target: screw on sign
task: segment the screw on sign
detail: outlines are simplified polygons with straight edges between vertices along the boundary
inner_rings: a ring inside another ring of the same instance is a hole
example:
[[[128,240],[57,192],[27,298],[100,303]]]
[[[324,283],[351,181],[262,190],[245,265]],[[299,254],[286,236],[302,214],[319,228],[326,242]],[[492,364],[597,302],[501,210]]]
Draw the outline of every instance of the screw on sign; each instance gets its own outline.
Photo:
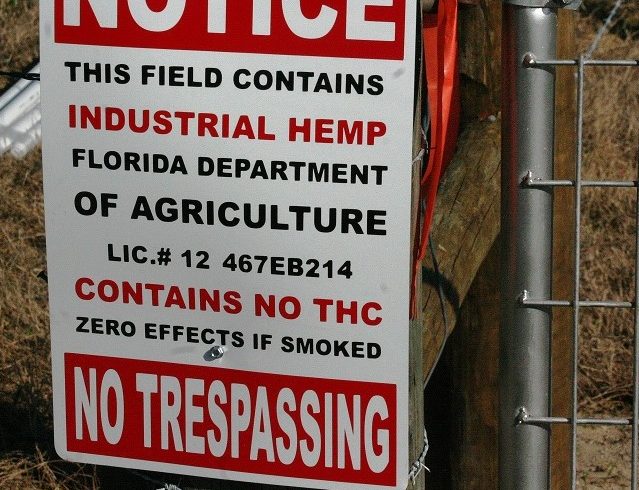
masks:
[[[327,489],[404,489],[408,481],[408,325],[409,319],[411,180],[416,0],[57,0],[41,3],[41,54],[47,79],[42,82],[43,155],[56,449],[63,458],[75,461],[238,481]]]

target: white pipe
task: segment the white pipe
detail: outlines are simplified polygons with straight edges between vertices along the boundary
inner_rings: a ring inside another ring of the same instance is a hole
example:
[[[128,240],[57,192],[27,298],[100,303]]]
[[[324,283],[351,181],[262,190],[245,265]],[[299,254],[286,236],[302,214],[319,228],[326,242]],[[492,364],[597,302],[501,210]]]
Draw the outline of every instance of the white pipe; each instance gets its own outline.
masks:
[[[35,126],[30,129],[28,133],[25,134],[23,138],[19,141],[13,143],[10,154],[16,158],[22,158],[26,156],[40,141],[41,137],[41,125],[39,121]]]
[[[22,91],[29,85],[35,84],[39,86],[39,82],[25,79],[20,79],[5,91],[0,97],[0,111],[17,95]],[[39,64],[32,68],[29,73],[40,73],[40,68]]]
[[[0,135],[4,128],[8,128],[25,113],[30,111],[38,105],[40,101],[40,87],[38,83],[32,83],[24,88],[20,93],[15,95],[11,101],[4,107],[0,111]]]
[[[41,136],[40,86],[38,81],[20,79],[5,91],[0,97],[0,156],[9,150],[14,157],[23,158],[33,147],[39,143]],[[39,64],[30,69],[29,73],[41,73]]]
[[[0,155],[8,151],[15,142],[19,141],[35,126],[40,123],[41,117],[41,110],[36,106],[30,110],[25,114],[6,128],[0,128]]]

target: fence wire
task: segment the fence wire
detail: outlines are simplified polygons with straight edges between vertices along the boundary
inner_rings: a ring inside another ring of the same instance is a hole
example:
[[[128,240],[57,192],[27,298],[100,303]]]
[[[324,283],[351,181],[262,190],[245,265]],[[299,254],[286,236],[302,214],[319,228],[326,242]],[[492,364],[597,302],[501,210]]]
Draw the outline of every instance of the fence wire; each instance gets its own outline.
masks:
[[[590,59],[598,47],[605,34],[607,34],[609,30],[613,20],[617,15],[620,9],[625,2],[625,0],[617,0],[613,8],[602,25],[599,29],[589,48],[585,54],[583,58]]]
[[[632,431],[632,445],[630,489],[637,490],[639,483],[638,465],[639,451],[639,245],[639,149],[636,164],[636,180],[583,180],[582,175],[584,152],[584,95],[587,84],[587,67],[603,67],[609,69],[616,67],[639,67],[639,60],[619,60],[591,59],[625,1],[618,0],[592,42],[588,50],[575,60],[540,60],[535,58],[533,53],[524,63],[529,67],[552,68],[558,66],[572,66],[576,68],[577,84],[577,115],[576,128],[577,132],[575,174],[573,180],[547,180],[536,178],[531,172],[523,179],[522,187],[547,191],[557,187],[572,187],[574,191],[574,260],[573,299],[532,299],[526,290],[520,298],[521,306],[527,308],[556,308],[567,307],[572,309],[572,372],[571,413],[566,417],[538,416],[521,407],[514,422],[521,426],[542,426],[549,427],[556,423],[570,426],[571,441],[570,456],[571,489],[577,487],[577,463],[578,459],[577,436],[579,426],[588,425],[611,426],[630,426]],[[583,299],[580,292],[582,281],[581,272],[582,220],[582,191],[583,187],[608,188],[636,188],[634,271],[634,301],[611,301],[604,299]],[[580,320],[582,308],[632,309],[634,314],[632,385],[633,389],[632,418],[580,418],[578,413],[579,401],[578,385],[579,375]]]

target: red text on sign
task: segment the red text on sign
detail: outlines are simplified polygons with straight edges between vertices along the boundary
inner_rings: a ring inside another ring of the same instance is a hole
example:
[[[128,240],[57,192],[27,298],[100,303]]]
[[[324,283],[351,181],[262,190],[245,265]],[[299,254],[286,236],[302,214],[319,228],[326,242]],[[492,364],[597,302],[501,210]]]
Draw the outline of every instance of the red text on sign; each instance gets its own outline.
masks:
[[[199,467],[333,481],[394,485],[396,477],[396,389],[394,385],[277,375],[198,366],[65,353],[66,413],[67,447],[69,451]]]
[[[336,300],[325,298],[315,298],[312,303],[318,308],[319,318],[320,322],[335,321],[340,324],[347,322],[353,325],[360,321],[371,328],[380,325],[382,321],[380,314],[382,307],[378,302],[371,302],[359,303],[356,301],[347,302],[343,300]]]
[[[289,118],[289,141],[299,141],[333,144],[335,143],[340,144],[375,145],[376,139],[386,135],[386,127],[385,123],[378,121],[366,121],[358,120],[354,121],[326,119],[318,119],[314,120],[307,118],[300,120],[296,118]]]

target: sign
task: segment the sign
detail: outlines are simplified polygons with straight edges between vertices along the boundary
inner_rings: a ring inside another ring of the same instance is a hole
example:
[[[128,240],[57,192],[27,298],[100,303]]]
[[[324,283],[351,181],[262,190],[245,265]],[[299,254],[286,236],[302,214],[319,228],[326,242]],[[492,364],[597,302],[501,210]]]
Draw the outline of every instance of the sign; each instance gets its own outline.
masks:
[[[405,488],[408,477],[408,341],[412,118],[414,77],[415,2],[411,0],[252,0],[57,0],[41,3],[43,152],[56,449],[67,460],[214,478],[318,488],[360,489]]]

